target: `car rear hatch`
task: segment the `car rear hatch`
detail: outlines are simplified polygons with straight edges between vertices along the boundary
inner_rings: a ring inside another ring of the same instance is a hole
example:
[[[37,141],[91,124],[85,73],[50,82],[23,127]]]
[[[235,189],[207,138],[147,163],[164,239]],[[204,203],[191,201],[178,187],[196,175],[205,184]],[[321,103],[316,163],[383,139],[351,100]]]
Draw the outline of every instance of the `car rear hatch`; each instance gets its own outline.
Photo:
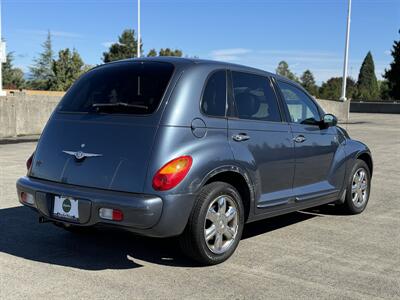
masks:
[[[162,114],[160,104],[167,95],[168,87],[170,83],[174,68],[171,64],[150,62],[123,62],[103,66],[90,71],[75,83],[63,99],[45,128],[35,153],[30,176],[47,180],[81,186],[129,192],[142,192],[155,135]]]

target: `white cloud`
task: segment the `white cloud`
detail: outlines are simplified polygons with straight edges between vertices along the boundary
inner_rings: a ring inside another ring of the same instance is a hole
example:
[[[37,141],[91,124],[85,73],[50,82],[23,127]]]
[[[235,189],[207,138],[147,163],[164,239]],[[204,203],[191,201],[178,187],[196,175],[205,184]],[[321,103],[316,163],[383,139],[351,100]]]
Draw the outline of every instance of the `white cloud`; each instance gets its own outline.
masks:
[[[384,54],[388,56],[389,56],[391,55],[391,51],[390,50],[386,50],[385,52],[384,50]]]
[[[241,56],[248,54],[252,52],[252,50],[243,48],[231,48],[227,49],[223,49],[213,50],[210,54],[211,58],[217,60],[230,61],[234,61],[240,59]]]
[[[50,30],[50,32],[51,36],[55,37],[66,38],[83,38],[83,35],[78,33],[62,31],[54,31]],[[39,30],[23,29],[19,29],[17,30],[19,33],[33,35],[45,36],[48,34],[48,30]]]
[[[342,76],[343,60],[343,54],[340,52],[335,52],[320,50],[292,50],[264,49],[258,50],[242,48],[231,48],[227,49],[214,50],[208,53],[206,57],[217,60],[241,64],[265,70],[270,72],[274,72],[279,62],[283,60],[287,62],[292,72],[299,76],[307,69],[312,70],[318,85],[332,77],[338,77]],[[357,78],[362,59],[357,57],[350,57],[349,75],[355,78]],[[376,74],[380,79],[382,71],[386,66],[386,62],[375,61],[376,69]]]

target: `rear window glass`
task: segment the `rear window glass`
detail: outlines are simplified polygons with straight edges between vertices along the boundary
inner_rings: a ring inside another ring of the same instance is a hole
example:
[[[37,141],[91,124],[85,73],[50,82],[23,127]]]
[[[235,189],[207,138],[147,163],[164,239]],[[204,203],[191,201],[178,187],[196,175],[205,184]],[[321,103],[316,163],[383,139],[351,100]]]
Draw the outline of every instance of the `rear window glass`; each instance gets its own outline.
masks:
[[[64,97],[60,105],[59,111],[66,112],[86,112],[146,114],[151,114],[156,110],[162,98],[171,77],[174,69],[173,65],[168,63],[148,62],[126,62],[107,65],[89,72],[80,78],[71,88]]]

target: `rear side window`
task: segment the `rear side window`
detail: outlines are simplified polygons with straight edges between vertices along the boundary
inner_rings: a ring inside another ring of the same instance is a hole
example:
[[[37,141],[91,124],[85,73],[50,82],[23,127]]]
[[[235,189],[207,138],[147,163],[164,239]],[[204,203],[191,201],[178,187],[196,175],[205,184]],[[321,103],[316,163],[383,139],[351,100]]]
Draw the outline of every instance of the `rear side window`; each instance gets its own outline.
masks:
[[[278,84],[288,108],[292,123],[304,124],[313,125],[320,120],[320,117],[318,109],[315,103],[301,90],[290,84],[279,81],[278,80]]]
[[[238,117],[244,119],[250,119],[277,122],[281,122],[281,118],[276,96],[269,79],[265,77],[241,72],[232,72],[233,91]]]
[[[80,78],[71,88],[64,97],[60,105],[59,110],[65,112],[94,112],[113,113],[150,114],[154,112],[160,103],[173,72],[174,68],[172,64],[167,63],[149,62],[125,62],[121,63],[115,63],[104,66],[89,72]]]
[[[221,117],[225,117],[227,95],[226,97],[226,70],[222,70],[216,72],[211,75],[207,81],[204,91],[201,104],[202,111],[207,115],[212,116]]]

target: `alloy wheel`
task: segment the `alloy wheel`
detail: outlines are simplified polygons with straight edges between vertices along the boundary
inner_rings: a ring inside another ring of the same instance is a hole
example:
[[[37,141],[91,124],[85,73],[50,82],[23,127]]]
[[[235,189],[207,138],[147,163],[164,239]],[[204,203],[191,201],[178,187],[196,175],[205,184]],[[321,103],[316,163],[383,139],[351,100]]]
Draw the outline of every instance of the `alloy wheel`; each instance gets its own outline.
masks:
[[[239,214],[237,206],[234,200],[229,195],[222,195],[213,200],[209,206],[207,212],[204,224],[204,236],[207,247],[212,252],[216,254],[223,254],[233,245],[237,235],[238,230]]]
[[[357,208],[362,207],[367,200],[368,198],[368,184],[367,171],[363,168],[359,168],[353,175],[351,191],[352,193],[352,200],[354,204]]]

